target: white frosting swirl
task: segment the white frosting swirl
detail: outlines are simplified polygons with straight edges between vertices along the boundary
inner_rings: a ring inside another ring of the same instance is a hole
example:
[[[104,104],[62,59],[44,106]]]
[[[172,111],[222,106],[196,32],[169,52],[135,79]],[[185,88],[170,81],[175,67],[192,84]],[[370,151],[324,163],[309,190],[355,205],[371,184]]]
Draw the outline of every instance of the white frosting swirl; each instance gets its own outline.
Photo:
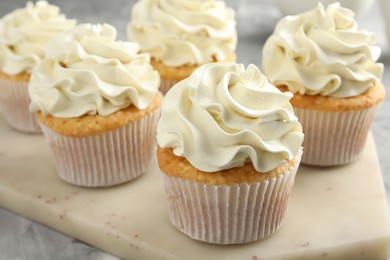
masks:
[[[60,32],[70,29],[76,24],[75,20],[69,20],[62,14],[57,6],[51,5],[44,1],[39,1],[35,3],[28,2],[25,8],[15,10],[2,18],[0,21],[0,70],[8,74],[15,75],[24,72],[30,73],[34,67],[44,56],[44,49],[47,43],[52,37]]]
[[[133,104],[139,109],[145,109],[151,104],[158,91],[160,80],[158,72],[153,70],[150,64],[150,56],[146,54],[138,54],[140,46],[136,43],[115,41],[116,37],[116,30],[107,24],[99,25],[83,24],[55,37],[48,43],[44,59],[34,70],[30,79],[29,90],[31,100],[30,111],[40,111],[45,115],[51,114],[57,117],[76,117],[87,114],[94,114],[107,115]]]
[[[162,116],[158,124],[157,135],[159,146],[163,148],[172,148],[175,155],[184,157],[197,169],[208,172],[213,172],[240,166],[249,160],[253,163],[256,170],[260,172],[267,172],[277,167],[287,159],[293,159],[298,152],[303,142],[303,136],[301,124],[297,120],[289,101],[292,97],[292,93],[283,93],[267,81],[255,65],[249,65],[246,70],[244,65],[225,62],[218,62],[204,65],[199,68],[188,78],[176,84],[166,95],[163,102]]]
[[[269,80],[275,84],[285,84],[291,92],[310,95],[321,95],[342,98],[356,96],[364,92],[371,86],[373,81],[378,81],[383,75],[383,64],[376,63],[380,55],[380,48],[374,45],[376,41],[375,35],[364,30],[359,30],[354,19],[354,14],[351,10],[340,7],[339,3],[330,4],[326,9],[320,2],[316,8],[300,15],[285,17],[278,23],[273,34],[267,40],[263,49],[263,69]]]
[[[153,58],[163,63],[168,66],[175,67],[185,65],[200,65],[213,61],[213,59],[220,61],[226,60],[229,55],[235,51],[237,40],[236,24],[234,16],[234,10],[227,7],[223,1],[213,0],[140,0],[134,6],[132,10],[132,20],[128,26],[128,36],[130,40],[140,43],[142,52],[149,52]]]

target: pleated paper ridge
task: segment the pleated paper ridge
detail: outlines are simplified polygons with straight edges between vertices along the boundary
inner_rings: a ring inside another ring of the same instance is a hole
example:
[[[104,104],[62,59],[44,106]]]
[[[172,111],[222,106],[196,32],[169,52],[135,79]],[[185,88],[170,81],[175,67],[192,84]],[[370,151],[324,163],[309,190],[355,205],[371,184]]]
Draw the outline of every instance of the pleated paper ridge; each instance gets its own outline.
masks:
[[[45,136],[53,153],[57,171],[61,179],[69,183],[81,186],[99,187],[115,185],[129,181],[139,176],[146,171],[154,150],[156,139],[156,128],[160,113],[160,108],[136,121],[113,130],[100,134],[92,136],[77,138],[68,137],[60,134],[41,124],[42,129]]]
[[[161,91],[164,96],[167,93],[171,87],[180,81],[181,80],[169,80],[161,79],[160,88],[159,86],[160,93]]]
[[[0,101],[4,117],[6,121],[12,128],[22,132],[31,133],[41,133],[41,130],[37,121],[35,114],[30,112],[29,109],[30,99],[28,93],[28,82],[24,81],[20,81],[4,79],[0,78]]]
[[[220,244],[238,244],[245,243],[261,239],[270,235],[278,229],[281,224],[285,214],[288,199],[292,189],[299,162],[298,160],[293,168],[288,169],[288,171],[273,178],[256,183],[245,183],[239,184],[215,186],[175,177],[169,176],[162,173],[165,189],[168,195],[168,199],[169,215],[171,223],[178,229],[194,239],[211,243]]]
[[[370,128],[376,112],[379,106],[377,105],[364,110],[336,112],[330,111],[317,111],[306,109],[294,108],[296,114],[303,127],[303,131],[305,135],[305,139],[303,145],[305,151],[302,158],[302,163],[311,165],[322,166],[332,166],[345,164],[356,160],[360,154],[364,146],[368,132]]]

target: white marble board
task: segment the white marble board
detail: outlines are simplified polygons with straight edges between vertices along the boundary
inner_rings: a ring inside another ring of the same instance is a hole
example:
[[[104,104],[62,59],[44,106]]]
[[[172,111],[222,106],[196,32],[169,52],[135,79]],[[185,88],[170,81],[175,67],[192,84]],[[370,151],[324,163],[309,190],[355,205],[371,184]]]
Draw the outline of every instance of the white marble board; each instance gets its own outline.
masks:
[[[26,135],[13,131],[6,126],[2,117],[0,117],[0,206],[36,221],[120,257],[131,259],[326,259],[387,259],[390,254],[390,224],[385,192],[375,147],[370,135],[363,153],[357,162],[342,167],[320,168],[300,166],[283,225],[275,234],[264,240],[242,245],[225,246],[208,244],[192,240],[174,228],[169,222],[166,199],[155,158],[151,162],[150,168],[146,174],[130,183],[110,188],[93,189],[76,187],[63,182],[57,176],[50,152],[42,136],[38,135]]]

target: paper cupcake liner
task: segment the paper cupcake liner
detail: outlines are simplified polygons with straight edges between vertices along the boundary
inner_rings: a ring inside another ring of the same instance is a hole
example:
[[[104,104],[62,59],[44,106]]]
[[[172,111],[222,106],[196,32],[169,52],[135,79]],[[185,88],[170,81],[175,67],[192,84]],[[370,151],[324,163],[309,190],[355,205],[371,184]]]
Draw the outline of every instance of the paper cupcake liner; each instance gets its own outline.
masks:
[[[187,235],[194,239],[206,242],[218,244],[239,244],[253,241],[267,237],[277,230],[281,224],[284,217],[288,199],[292,188],[299,164],[298,160],[295,165],[286,172],[277,176],[257,183],[245,183],[239,184],[215,186],[175,177],[169,176],[162,173],[165,189],[168,195],[169,216],[172,224],[178,229]]]
[[[156,127],[160,113],[160,109],[158,109],[140,119],[129,124],[101,134],[85,137],[75,138],[64,136],[52,130],[40,122],[45,137],[47,140],[53,153],[57,171],[61,179],[69,183],[81,186],[99,187],[115,185],[129,181],[139,176],[146,171],[155,146],[156,138]]]
[[[169,80],[161,79],[160,87],[159,89],[162,93],[164,95],[168,92],[171,87],[180,81],[181,80]]]
[[[31,113],[29,110],[30,99],[28,93],[28,81],[23,81],[11,80],[0,78],[0,101],[2,108],[3,114],[7,123],[14,129],[20,131],[28,133],[41,133],[41,130],[37,121],[35,114]]]
[[[356,160],[360,154],[364,146],[368,132],[379,105],[363,110],[338,112],[328,111],[316,111],[308,109],[294,108],[296,115],[301,123],[305,134],[305,139],[303,145],[305,151],[302,158],[302,163],[317,166],[332,166],[345,164]]]

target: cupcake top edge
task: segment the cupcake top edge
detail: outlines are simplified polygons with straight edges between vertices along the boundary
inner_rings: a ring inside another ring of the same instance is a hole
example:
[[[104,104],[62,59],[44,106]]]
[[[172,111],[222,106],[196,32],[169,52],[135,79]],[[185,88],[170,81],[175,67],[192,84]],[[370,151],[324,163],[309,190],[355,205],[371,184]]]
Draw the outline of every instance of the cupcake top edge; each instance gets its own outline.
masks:
[[[61,13],[59,7],[52,5],[45,1],[37,1],[36,3],[28,2],[24,8],[17,9],[1,18],[0,23],[0,70],[5,73],[11,75],[16,75],[25,72],[31,73],[32,69],[44,57],[44,50],[47,43],[54,35],[69,29],[75,26],[77,20],[67,19],[65,15]]]
[[[157,129],[157,138],[160,148],[171,148],[176,156],[184,156],[196,169],[207,172],[214,172],[241,166],[250,161],[258,172],[267,172],[273,170],[287,160],[293,159],[298,153],[303,141],[302,128],[296,117],[289,101],[293,95],[288,92],[283,93],[270,83],[255,65],[249,65],[246,69],[243,64],[238,64],[231,62],[217,62],[203,65],[196,70],[187,78],[181,81],[171,88],[166,95],[163,102],[162,113]]]
[[[105,116],[124,108],[133,105],[140,110],[146,109],[153,101],[158,91],[160,83],[160,75],[151,67],[149,54],[139,54],[139,44],[132,42],[116,41],[116,29],[108,24],[80,24],[72,29],[53,37],[47,45],[44,59],[35,68],[32,73],[29,85],[29,93],[31,101],[30,108],[31,112],[41,111],[43,115],[50,115],[61,118],[69,118],[97,114]]]
[[[205,0],[201,1],[181,0],[140,0],[133,6],[131,20],[127,29],[128,38],[132,41],[140,43],[142,52],[148,52],[154,60],[160,62],[169,67],[178,67],[186,65],[201,65],[213,61],[224,61],[235,51],[237,43],[237,33],[236,28],[235,13],[233,9],[226,6],[225,2],[218,0]]]
[[[376,34],[358,28],[353,11],[343,7],[338,3],[331,4],[326,7],[320,2],[315,9],[293,16],[286,16],[278,22],[273,33],[267,40],[263,49],[262,67],[269,80],[276,85],[286,85],[291,92],[307,95],[320,95],[338,98],[345,98],[360,95],[373,85],[374,81],[380,81],[383,75],[383,64],[377,62],[381,52],[380,47],[376,45]]]

